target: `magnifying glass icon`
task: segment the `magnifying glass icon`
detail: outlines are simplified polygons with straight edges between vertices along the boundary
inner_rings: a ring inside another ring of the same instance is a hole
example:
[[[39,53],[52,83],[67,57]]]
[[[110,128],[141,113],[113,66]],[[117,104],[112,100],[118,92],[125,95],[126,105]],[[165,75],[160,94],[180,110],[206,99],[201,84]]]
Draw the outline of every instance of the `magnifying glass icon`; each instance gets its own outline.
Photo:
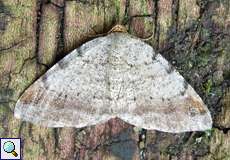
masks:
[[[18,155],[15,150],[15,146],[13,142],[12,141],[8,141],[4,143],[3,148],[5,152],[10,153],[14,156],[17,157]]]

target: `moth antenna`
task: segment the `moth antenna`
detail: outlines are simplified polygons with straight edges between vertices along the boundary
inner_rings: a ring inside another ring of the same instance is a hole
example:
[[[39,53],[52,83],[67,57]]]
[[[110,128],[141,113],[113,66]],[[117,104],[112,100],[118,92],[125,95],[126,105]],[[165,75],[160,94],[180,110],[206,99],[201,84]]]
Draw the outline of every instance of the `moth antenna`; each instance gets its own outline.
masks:
[[[125,26],[118,24],[116,25],[106,33],[97,34],[95,30],[92,28],[91,29],[92,31],[96,33],[96,35],[90,35],[87,37],[94,38],[104,36],[109,34],[112,33],[116,32],[127,33],[127,30]]]

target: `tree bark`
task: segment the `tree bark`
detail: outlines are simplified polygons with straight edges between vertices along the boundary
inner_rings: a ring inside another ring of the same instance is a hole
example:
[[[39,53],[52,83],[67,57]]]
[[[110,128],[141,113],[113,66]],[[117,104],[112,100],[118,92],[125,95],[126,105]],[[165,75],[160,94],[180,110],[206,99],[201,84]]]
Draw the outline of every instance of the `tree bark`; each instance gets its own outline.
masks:
[[[83,160],[91,159],[96,160],[106,159],[117,160],[142,160],[146,159],[179,160],[204,160],[217,159],[230,160],[230,55],[230,0],[105,0],[4,0],[0,0],[0,122],[0,137],[21,137],[23,141],[23,156],[25,160],[43,159],[52,160],[68,159]],[[48,69],[72,50],[99,34],[108,32],[116,23],[125,25],[129,33],[143,39],[148,38],[147,42],[154,48],[156,52],[161,53],[178,70],[200,95],[210,110],[214,121],[213,129],[205,132],[193,132],[177,134],[173,134],[156,131],[148,131],[130,125],[118,119],[112,119],[106,123],[80,129],[70,128],[45,128],[13,118],[13,112],[16,101],[22,93],[28,87]]]

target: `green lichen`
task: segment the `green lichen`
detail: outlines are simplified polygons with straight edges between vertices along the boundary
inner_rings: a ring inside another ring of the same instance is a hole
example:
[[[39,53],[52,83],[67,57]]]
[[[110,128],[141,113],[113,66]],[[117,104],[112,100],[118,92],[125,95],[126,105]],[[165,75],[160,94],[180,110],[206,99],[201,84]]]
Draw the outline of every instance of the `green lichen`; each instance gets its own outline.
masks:
[[[8,103],[0,103],[0,117],[2,117],[9,113],[10,113],[10,109]]]
[[[207,95],[209,95],[211,91],[213,84],[212,80],[209,79],[205,84],[203,84],[202,88],[204,93]]]
[[[36,157],[41,157],[39,155],[44,151],[41,150],[41,146],[39,145],[33,145],[32,147],[28,146],[25,146],[24,149],[24,153],[27,153],[25,154],[24,154],[24,158],[27,159],[31,159],[31,160],[35,158]]]
[[[196,145],[203,143],[208,144],[210,140],[211,136],[212,137],[214,130],[212,129],[208,129],[210,130],[207,130],[200,134],[197,135],[199,136],[194,136],[193,138],[193,142],[190,143],[196,147],[198,147]]]
[[[206,52],[207,53],[200,54],[197,56],[196,57],[196,63],[198,68],[207,66],[209,62],[209,58],[210,58],[208,53]]]
[[[205,133],[205,138],[209,138],[213,135],[214,131],[214,129],[208,129],[210,130],[206,130]]]
[[[175,156],[179,153],[180,153],[183,148],[184,147],[180,144],[176,144],[178,145],[172,145],[168,147],[165,151],[165,153],[171,155]]]
[[[148,14],[147,9],[148,5],[147,7],[147,4],[145,0],[141,0],[141,6],[143,14],[143,15],[147,15]]]
[[[120,0],[115,0],[115,6],[116,12],[116,16],[118,19],[117,18],[118,22],[120,18]]]
[[[30,37],[31,34],[34,34],[33,29],[35,20],[34,15],[35,11],[36,11],[34,6],[36,6],[36,1],[25,1],[25,0],[18,3],[16,3],[12,1],[6,1],[5,5],[10,11],[12,16],[9,18],[9,22],[5,31],[0,37],[2,47],[3,46],[7,46],[10,44],[21,41],[22,39],[22,37]]]

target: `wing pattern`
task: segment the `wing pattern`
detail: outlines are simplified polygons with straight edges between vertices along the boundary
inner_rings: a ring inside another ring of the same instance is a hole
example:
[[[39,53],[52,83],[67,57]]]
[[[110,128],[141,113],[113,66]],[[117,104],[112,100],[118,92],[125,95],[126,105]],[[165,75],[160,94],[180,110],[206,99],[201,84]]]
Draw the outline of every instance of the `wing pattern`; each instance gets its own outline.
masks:
[[[50,69],[24,92],[18,101],[15,108],[15,117],[45,126],[52,127],[82,127],[104,122],[112,118],[117,117],[129,123],[142,128],[158,130],[168,132],[181,132],[188,131],[205,130],[212,127],[212,121],[210,113],[200,97],[194,90],[174,68],[161,55],[154,52],[152,47],[138,39],[124,33],[112,33],[107,36],[98,38],[84,44],[70,53]]]

